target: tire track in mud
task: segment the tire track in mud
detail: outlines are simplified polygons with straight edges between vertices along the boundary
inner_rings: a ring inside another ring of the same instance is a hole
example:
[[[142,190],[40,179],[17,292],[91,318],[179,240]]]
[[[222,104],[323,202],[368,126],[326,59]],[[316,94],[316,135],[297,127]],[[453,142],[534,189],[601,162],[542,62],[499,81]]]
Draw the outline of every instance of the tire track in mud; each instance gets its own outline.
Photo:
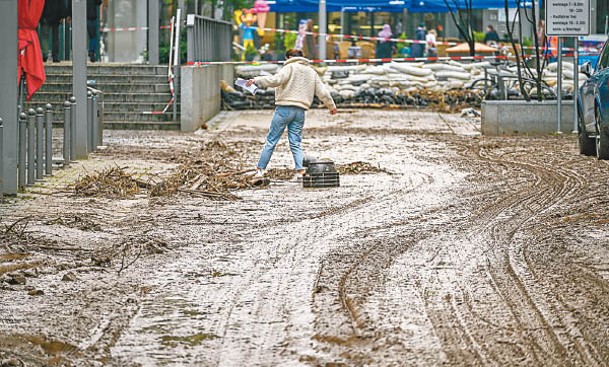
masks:
[[[524,176],[519,185],[498,195],[489,189],[478,198],[499,199],[493,204],[479,205],[469,223],[471,228],[463,229],[453,223],[446,230],[466,239],[478,238],[479,251],[485,255],[488,262],[478,268],[474,281],[482,288],[495,294],[494,298],[508,310],[501,318],[509,323],[493,324],[487,321],[501,307],[497,305],[474,306],[481,301],[477,289],[470,295],[471,279],[464,279],[448,293],[445,307],[438,299],[427,302],[428,316],[439,337],[444,341],[446,362],[456,365],[503,365],[507,364],[530,365],[602,365],[603,360],[593,347],[580,342],[577,335],[581,334],[576,321],[568,320],[561,313],[565,307],[556,303],[556,297],[537,283],[541,277],[534,273],[534,268],[524,257],[530,244],[526,238],[531,232],[532,223],[540,217],[548,215],[559,205],[575,200],[586,183],[583,175],[565,165],[558,168],[530,159],[524,159],[518,152],[499,155],[467,147],[461,150],[473,165],[484,164],[496,167],[499,177]],[[360,299],[359,303],[348,302],[355,338],[335,337],[339,332],[320,337],[318,341],[337,346],[333,354],[342,354],[348,360],[365,363],[374,344],[363,340],[367,333],[356,332],[365,328],[375,329],[375,320],[358,321],[364,313],[366,296],[358,294],[358,287],[348,287],[348,277],[367,262],[372,263],[371,250],[364,245],[352,252],[366,251],[345,271],[338,288],[341,295],[351,294],[349,299]],[[413,231],[423,241],[428,240],[426,231]],[[493,335],[493,330],[508,330],[497,336]],[[415,242],[405,248],[403,253],[419,243]],[[433,281],[424,289],[434,289]],[[376,356],[383,353],[375,348]],[[491,241],[484,245],[484,238]],[[383,272],[382,267],[375,272]],[[441,283],[448,280],[435,280]]]
[[[272,289],[266,289],[266,298],[272,299],[276,302],[283,303],[296,301],[288,289],[296,284],[290,284],[291,274],[280,274],[275,270],[290,267],[294,272],[298,266],[302,269],[303,262],[309,262],[316,266],[320,256],[326,251],[340,243],[340,239],[352,233],[358,223],[357,218],[362,217],[368,217],[373,213],[378,212],[390,202],[394,201],[396,196],[409,192],[431,180],[429,175],[422,173],[418,177],[416,172],[405,181],[394,183],[397,187],[385,193],[373,196],[367,196],[350,202],[346,204],[327,209],[298,223],[305,229],[292,241],[297,245],[292,248],[276,248],[277,254],[274,258],[273,266],[252,271],[250,274],[251,282],[245,282],[251,284],[256,281],[260,281],[261,277],[268,276],[275,278],[274,283],[284,283]],[[300,340],[290,339],[290,330],[293,326],[288,323],[287,338],[281,342],[280,355],[301,354],[297,351],[305,349],[304,345],[313,334],[308,330],[304,342]],[[263,351],[263,347],[277,346],[277,342],[286,336],[276,332],[262,333],[267,335],[268,342],[258,350],[259,354],[255,356],[257,363],[263,364],[273,358]],[[309,282],[304,278],[298,279],[302,289],[298,303],[311,296],[310,286],[316,283],[315,277],[322,269],[311,273],[312,277]],[[235,353],[234,338],[228,335],[224,338],[223,351]],[[253,356],[245,353],[238,356],[233,356],[229,362],[233,364],[247,360],[251,361]],[[270,310],[261,307],[256,307],[259,319],[264,319]],[[226,325],[234,321],[233,317],[238,318],[243,318],[232,314],[226,318]],[[304,353],[300,358],[305,361],[315,357],[309,353]],[[285,319],[294,321],[294,316],[283,315]],[[286,230],[281,226],[275,231],[280,233]],[[317,287],[313,291],[314,295],[320,292]],[[275,359],[273,363],[280,363],[281,359]],[[348,298],[344,298],[345,304],[349,304]],[[243,286],[241,291],[246,291],[247,286]],[[296,254],[303,250],[307,253]],[[285,226],[293,226],[292,222]],[[279,241],[268,240],[271,243]],[[323,243],[316,243],[319,239]],[[286,330],[281,333],[286,334]],[[220,361],[220,365],[225,363]]]
[[[580,176],[572,172],[553,172],[537,165],[506,158],[505,156],[491,157],[478,150],[477,155],[484,160],[498,162],[527,170],[536,177],[535,186],[538,191],[526,195],[526,190],[520,190],[510,198],[484,210],[485,216],[489,223],[481,229],[488,233],[492,241],[491,252],[495,254],[493,261],[488,261],[487,270],[493,287],[508,306],[519,327],[519,332],[530,346],[528,350],[533,356],[535,365],[570,364],[564,344],[572,344],[573,340],[560,340],[546,318],[551,315],[544,314],[533,299],[531,285],[535,281],[526,277],[531,271],[530,267],[515,256],[526,249],[526,244],[518,251],[509,248],[508,244],[515,244],[514,238],[517,234],[527,231],[526,224],[535,217],[560,202],[571,199],[584,183]],[[579,355],[585,365],[590,365],[591,359],[586,355]],[[540,329],[546,338],[539,338]],[[544,343],[550,343],[543,346],[538,343],[540,339]],[[535,330],[536,338],[531,335],[531,330]],[[457,322],[463,329],[463,321]],[[529,326],[537,323],[540,327]]]
[[[406,192],[394,193],[386,198],[402,204],[395,205],[405,212],[402,216],[407,218],[395,221],[385,221],[381,224],[369,227],[350,240],[351,244],[346,243],[324,257],[317,279],[317,286],[313,299],[316,315],[315,340],[319,342],[318,350],[337,356],[345,363],[370,364],[371,360],[365,351],[370,350],[369,341],[377,331],[363,307],[368,297],[376,286],[384,284],[386,275],[383,270],[390,267],[395,259],[405,252],[414,244],[422,240],[428,235],[423,231],[416,232],[410,231],[399,233],[402,227],[416,222],[423,227],[434,221],[434,213],[446,208],[446,204],[435,205],[428,208],[419,208],[408,214],[408,210],[403,210],[410,197],[416,198],[435,184],[441,186],[446,182],[437,182],[436,174],[425,174],[426,181]],[[386,215],[388,211],[396,208],[385,207],[377,213],[381,216]],[[323,359],[316,362],[323,364]],[[447,181],[445,176],[441,181]]]
[[[558,313],[555,308],[550,302],[540,305],[547,309],[543,312],[535,303],[533,294],[535,286],[535,279],[540,279],[539,275],[535,276],[534,267],[524,256],[528,249],[528,243],[523,243],[519,251],[510,251],[505,255],[507,272],[510,276],[530,308],[535,313],[538,320],[556,349],[556,353],[550,354],[554,357],[557,353],[561,358],[554,363],[570,363],[564,359],[569,354],[564,344],[571,348],[574,348],[580,359],[586,365],[593,365],[600,361],[589,354],[580,345],[577,339],[571,336],[566,339],[555,333],[556,320],[553,328],[550,324],[550,320],[545,320],[549,316],[554,319]],[[517,164],[529,166],[531,172],[535,171],[544,173],[545,182],[549,183],[551,194],[547,196],[545,201],[540,203],[538,211],[524,218],[519,227],[512,232],[508,233],[510,242],[512,242],[517,231],[526,231],[525,226],[533,217],[550,209],[560,203],[571,199],[585,186],[580,174],[573,170],[564,169],[548,169],[544,167],[540,170],[538,165],[521,160],[527,156],[520,158]],[[569,323],[568,328],[571,333],[581,334],[574,323]],[[518,307],[518,303],[514,303],[514,308],[523,309]],[[564,325],[564,321],[560,317],[558,321]],[[552,295],[552,301],[557,299],[556,295]]]

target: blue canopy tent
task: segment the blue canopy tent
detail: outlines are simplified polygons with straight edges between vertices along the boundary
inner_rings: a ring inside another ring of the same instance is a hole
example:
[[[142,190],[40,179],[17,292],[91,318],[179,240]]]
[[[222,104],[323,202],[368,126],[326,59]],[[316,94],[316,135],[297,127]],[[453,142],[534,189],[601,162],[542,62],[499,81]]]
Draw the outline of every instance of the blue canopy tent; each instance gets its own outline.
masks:
[[[405,6],[409,12],[415,13],[428,12],[446,12],[466,9],[468,3],[471,3],[472,9],[503,9],[505,4],[504,0],[453,0],[447,0],[448,6],[444,0],[409,0]],[[508,0],[509,8],[516,8],[520,3],[520,7],[531,8],[532,4],[530,0]]]
[[[448,8],[443,0],[326,0],[326,6],[327,12],[401,12],[405,9],[411,12],[448,12],[452,10],[465,9],[466,0],[448,0],[449,5]],[[277,12],[281,13],[290,12],[317,12],[319,8],[319,0],[268,0],[271,12]],[[504,7],[504,0],[472,0],[472,9],[495,9]],[[510,8],[516,8],[518,2],[523,7],[531,8],[531,0],[509,0]]]
[[[326,0],[326,12],[402,12],[408,0]],[[269,0],[270,12],[277,12],[281,13],[290,12],[318,12],[319,8],[319,0]]]

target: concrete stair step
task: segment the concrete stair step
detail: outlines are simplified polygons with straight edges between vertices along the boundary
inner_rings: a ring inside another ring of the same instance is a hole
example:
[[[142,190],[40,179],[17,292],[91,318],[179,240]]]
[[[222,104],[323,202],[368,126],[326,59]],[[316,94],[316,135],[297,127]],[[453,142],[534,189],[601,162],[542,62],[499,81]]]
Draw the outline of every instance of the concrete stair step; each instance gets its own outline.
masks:
[[[128,102],[151,103],[167,103],[171,98],[170,93],[104,93],[104,102],[107,103],[114,102],[121,103]],[[71,90],[68,92],[52,92],[41,90],[33,96],[31,103],[43,105],[47,103],[56,104],[61,104],[63,107],[63,102],[71,97]]]
[[[149,75],[167,75],[167,66],[165,65],[154,66],[146,65],[128,64],[128,65],[119,63],[115,64],[111,63],[98,64],[92,63],[87,63],[87,75]],[[72,74],[72,66],[71,62],[64,62],[56,64],[45,64],[45,72],[49,74],[59,73]]]
[[[100,74],[98,75],[88,75],[86,80],[92,80],[96,82],[90,86],[95,87],[98,85],[102,85],[106,83],[122,83],[126,84],[137,83],[141,83],[160,84],[164,83],[168,84],[168,80],[167,75],[119,75],[121,76]],[[46,79],[46,83],[59,83],[72,84],[72,74],[59,73],[61,74],[47,74]]]
[[[107,64],[87,63],[87,80],[96,82],[91,86],[104,92],[104,114],[103,118],[106,129],[169,130],[179,130],[179,104],[175,104],[178,109],[177,122],[173,122],[173,106],[170,106],[168,112],[163,114],[158,112],[163,110],[171,99],[166,66],[133,65],[125,64]],[[62,127],[64,114],[63,107],[64,102],[72,96],[72,69],[71,62],[60,63],[48,63],[44,66],[47,73],[47,81],[43,86],[34,96],[33,100],[26,103],[26,108],[42,107],[47,103],[51,103],[53,107],[53,126]],[[153,114],[144,112],[157,112]]]
[[[104,93],[104,102],[115,102],[126,103],[130,102],[145,103],[167,103],[171,98],[171,93],[144,93],[146,94],[138,93]]]
[[[110,83],[98,84],[94,87],[105,93],[151,93],[149,92],[158,93],[170,93],[170,88],[167,83],[161,84],[151,84],[141,82],[143,83]],[[72,85],[68,83],[54,82],[47,82],[41,87],[41,91],[58,92],[72,92]]]
[[[157,122],[135,121],[104,121],[104,129],[115,130],[180,130],[180,125],[179,121],[175,123],[173,122]]]
[[[104,110],[104,122],[110,121],[121,122],[137,121],[148,122],[163,122],[172,121],[173,115],[172,111],[162,114],[146,114],[139,112],[124,112]],[[177,117],[178,123],[180,114],[178,112]]]

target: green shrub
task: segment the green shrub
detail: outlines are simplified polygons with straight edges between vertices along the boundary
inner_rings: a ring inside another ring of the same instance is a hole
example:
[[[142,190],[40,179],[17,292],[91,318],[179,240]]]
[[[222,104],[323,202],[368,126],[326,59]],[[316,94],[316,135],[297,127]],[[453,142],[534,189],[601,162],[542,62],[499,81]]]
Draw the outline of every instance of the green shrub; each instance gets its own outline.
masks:
[[[483,43],[484,42],[485,34],[484,32],[478,32],[474,31],[474,41],[477,42]]]

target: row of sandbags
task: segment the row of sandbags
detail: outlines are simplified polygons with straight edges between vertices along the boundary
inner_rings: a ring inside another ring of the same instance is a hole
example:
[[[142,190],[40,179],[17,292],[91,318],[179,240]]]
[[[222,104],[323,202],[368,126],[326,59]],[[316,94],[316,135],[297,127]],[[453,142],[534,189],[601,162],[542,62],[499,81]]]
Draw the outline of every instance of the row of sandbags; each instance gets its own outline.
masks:
[[[333,99],[339,108],[348,107],[378,107],[391,106],[416,107],[441,106],[443,113],[462,109],[465,106],[471,106],[477,103],[475,94],[468,90],[453,91],[449,93],[435,92],[424,90],[418,90],[406,93],[397,87],[379,88],[372,87],[362,89],[348,96],[342,95],[335,91],[331,92]],[[274,108],[274,88],[261,89],[254,95],[239,88],[233,88],[223,81],[222,98],[222,110],[246,110],[269,109]],[[316,97],[312,106],[314,108],[320,105],[320,101]]]
[[[468,63],[462,63],[452,60],[446,62],[426,63],[416,63],[394,62],[377,65],[333,65],[325,67],[315,67],[331,92],[345,98],[352,98],[362,91],[369,89],[397,88],[403,93],[412,93],[421,89],[436,91],[442,91],[467,88],[475,81],[485,77],[485,68],[491,72],[497,69],[487,61]],[[236,66],[236,74],[241,77],[248,78],[259,75],[271,75],[277,72],[281,66],[274,64]],[[569,93],[573,92],[573,64],[564,61],[562,66],[563,74],[563,92]],[[557,89],[557,63],[551,63],[544,68],[542,79],[552,88]],[[587,78],[584,74],[579,73],[579,85],[581,86]],[[516,67],[510,67],[506,70],[514,74],[518,71]],[[534,77],[536,74],[535,70],[531,69]],[[516,84],[515,89],[519,89]]]

